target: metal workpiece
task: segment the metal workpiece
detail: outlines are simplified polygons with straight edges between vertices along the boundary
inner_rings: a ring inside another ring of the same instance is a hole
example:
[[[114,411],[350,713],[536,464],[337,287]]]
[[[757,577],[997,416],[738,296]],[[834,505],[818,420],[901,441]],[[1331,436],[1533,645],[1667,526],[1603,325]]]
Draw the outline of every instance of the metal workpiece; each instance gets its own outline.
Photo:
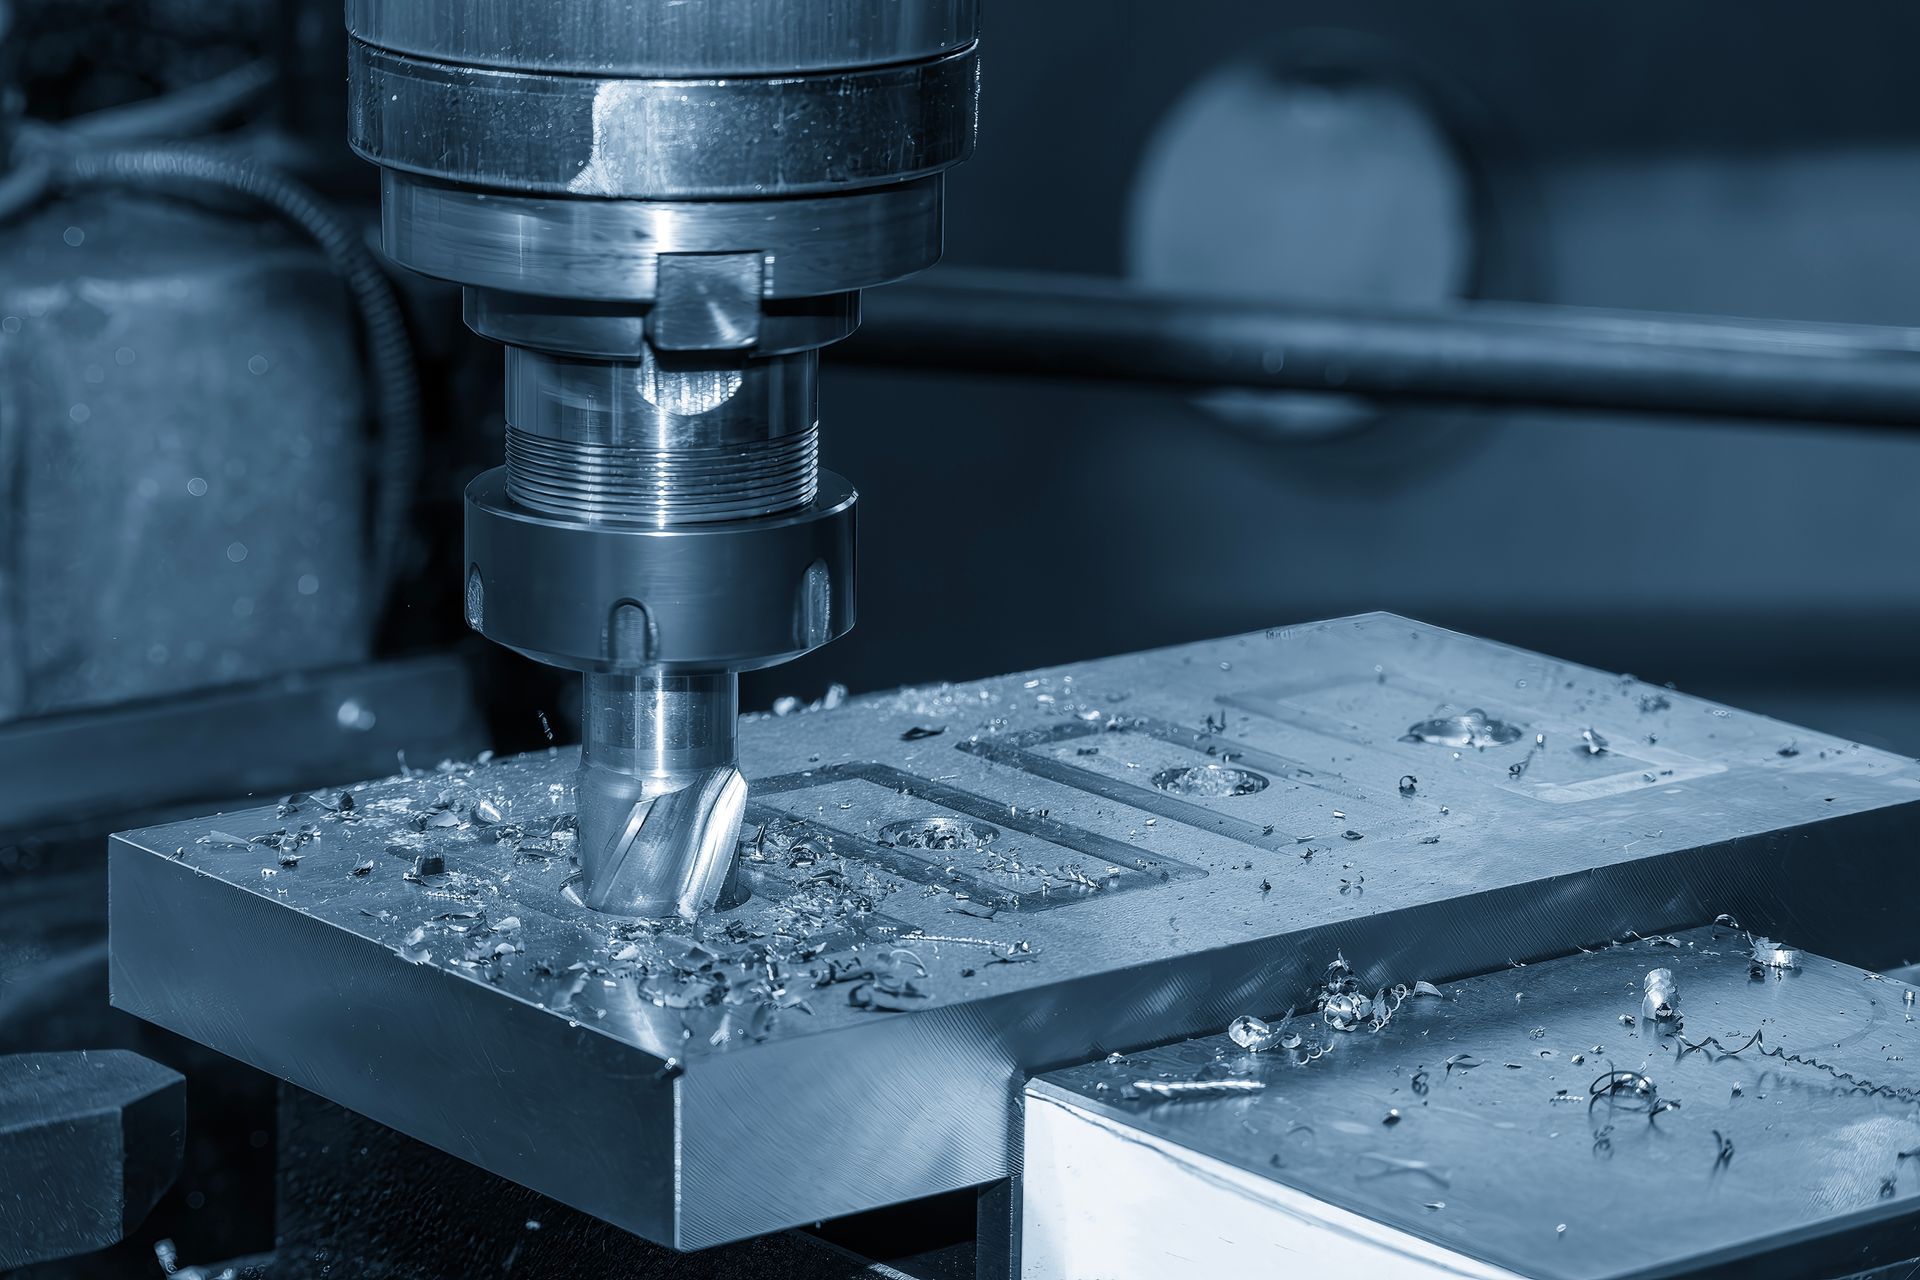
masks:
[[[402,53],[484,66],[525,67],[586,75],[684,77],[702,78],[882,65],[936,57],[971,45],[979,27],[975,0],[811,0],[802,18],[785,0],[626,0],[556,5],[547,0],[349,0],[347,30],[365,42]]]
[[[126,1050],[0,1055],[0,1269],[90,1252],[119,1241],[134,1230],[173,1182],[181,1167],[186,1124],[186,1083],[179,1073]]]
[[[1028,1073],[1224,1030],[1237,1016],[1306,1008],[1337,954],[1351,962],[1357,991],[1514,969],[1544,1048],[1623,1051],[1618,1014],[1638,1011],[1647,970],[1672,969],[1686,1034],[1720,1033],[1712,985],[1670,947],[1649,951],[1608,991],[1610,1036],[1575,1046],[1523,982],[1540,960],[1613,939],[1703,925],[1723,913],[1793,947],[1877,969],[1913,953],[1911,910],[1897,893],[1920,822],[1920,766],[1897,757],[1633,680],[1385,615],[1368,615],[985,680],[853,699],[832,710],[742,720],[736,749],[748,792],[738,856],[746,896],[695,921],[627,918],[583,906],[574,752],[437,768],[303,801],[123,833],[110,848],[111,982],[114,1003],[476,1164],[664,1244],[691,1249],[1006,1177],[1018,1165],[1018,1092]]]
[[[1022,1258],[1031,1280],[1097,1275],[1119,1279],[1192,1273],[1282,1254],[1308,1273],[1604,1280],[1658,1276],[1846,1276],[1920,1253],[1920,1183],[1911,1162],[1920,1078],[1920,1026],[1910,1018],[1914,988],[1853,966],[1803,953],[1790,970],[1755,962],[1753,936],[1737,926],[1706,926],[1445,983],[1394,1000],[1385,1021],[1343,1033],[1308,1006],[1285,1025],[1297,1048],[1243,1048],[1223,1033],[1049,1073],[1026,1086]],[[1683,1002],[1672,1017],[1643,1018],[1641,988],[1650,970],[1676,982]],[[1153,1090],[1207,1082],[1245,1086],[1213,1098]]]
[[[602,78],[521,70],[485,69],[400,55],[352,40],[350,143],[361,156],[385,168],[508,191],[655,200],[779,197],[848,190],[934,174],[965,159],[973,147],[979,82],[978,51],[970,48],[923,61],[794,75],[785,71],[720,79]]]

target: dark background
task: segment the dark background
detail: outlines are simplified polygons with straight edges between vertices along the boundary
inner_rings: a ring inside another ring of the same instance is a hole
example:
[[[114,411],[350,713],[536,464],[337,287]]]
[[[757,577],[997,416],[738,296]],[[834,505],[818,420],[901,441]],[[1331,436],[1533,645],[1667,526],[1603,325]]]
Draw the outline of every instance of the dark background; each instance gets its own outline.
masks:
[[[1315,446],[1252,442],[1174,396],[1098,388],[846,373],[829,373],[825,421],[830,463],[858,480],[863,496],[862,620],[854,637],[787,674],[804,688],[833,674],[856,688],[980,674],[1371,608],[1389,609],[1683,687],[1909,752],[1920,750],[1910,656],[1920,524],[1914,442],[1853,432],[1533,413],[1393,414],[1378,430]],[[1492,193],[1478,294],[1500,298],[1798,319],[1910,324],[1920,264],[1907,248],[1920,178],[1920,106],[1903,67],[1920,15],[1891,8],[1798,5],[1232,4],[1201,1],[1170,15],[1153,5],[996,5],[990,11],[981,145],[950,183],[949,262],[1111,273],[1125,269],[1128,207],[1144,149],[1158,121],[1199,78],[1299,29],[1334,26],[1364,32],[1464,104],[1451,127]],[[1220,159],[1280,188],[1314,177],[1271,167],[1257,139]],[[1336,246],[1366,229],[1303,214],[1287,233]],[[1347,248],[1356,262],[1394,249],[1384,242]]]

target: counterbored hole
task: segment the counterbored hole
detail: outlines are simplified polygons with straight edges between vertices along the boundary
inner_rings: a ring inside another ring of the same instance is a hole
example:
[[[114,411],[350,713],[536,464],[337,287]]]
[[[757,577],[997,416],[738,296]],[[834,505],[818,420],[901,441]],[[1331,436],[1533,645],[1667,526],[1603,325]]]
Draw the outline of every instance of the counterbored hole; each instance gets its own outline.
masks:
[[[1152,779],[1154,787],[1175,795],[1202,798],[1221,798],[1254,794],[1269,786],[1269,778],[1250,770],[1214,764],[1167,768],[1155,774]]]
[[[946,816],[933,816],[894,822],[882,828],[877,837],[882,845],[917,850],[946,851],[977,849],[985,847],[999,837],[1001,831],[988,824]]]
[[[1440,717],[1416,723],[1409,728],[1404,740],[1451,747],[1483,749],[1487,747],[1505,745],[1516,741],[1524,734],[1521,727],[1489,716],[1485,711],[1475,708],[1458,715]]]

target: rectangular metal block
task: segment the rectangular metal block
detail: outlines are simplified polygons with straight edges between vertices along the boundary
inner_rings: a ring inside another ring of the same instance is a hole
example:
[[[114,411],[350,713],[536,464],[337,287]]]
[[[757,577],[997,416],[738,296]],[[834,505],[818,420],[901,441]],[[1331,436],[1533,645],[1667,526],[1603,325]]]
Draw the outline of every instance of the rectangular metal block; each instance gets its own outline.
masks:
[[[1477,976],[1429,995],[1387,996],[1385,1024],[1340,1031],[1311,1008],[1285,1024],[1300,1046],[1247,1050],[1224,1033],[1047,1074],[1027,1086],[1022,1247],[1026,1280],[1278,1271],[1280,1262],[1302,1274],[1618,1280],[1658,1276],[1843,1276],[1920,1254],[1920,1121],[1920,1034],[1907,984],[1801,952],[1790,968],[1754,963],[1755,940],[1740,928],[1705,927]],[[1227,1097],[1141,1097],[1136,1082],[1234,1081],[1259,1089]],[[1646,975],[1659,968],[1671,976],[1677,1018],[1648,1017],[1642,1006]]]
[[[863,698],[831,711],[747,720],[740,743],[753,806],[744,851],[754,897],[693,927],[601,917],[568,893],[572,752],[436,770],[359,788],[346,814],[306,801],[119,835],[111,857],[111,972],[114,1003],[461,1157],[660,1242],[695,1248],[1007,1176],[1018,1164],[1018,1096],[1028,1074],[1217,1030],[1249,1007],[1283,1008],[1312,989],[1328,956],[1343,947],[1377,983],[1415,971],[1439,981],[1625,934],[1699,924],[1724,911],[1833,955],[1891,965],[1910,934],[1910,915],[1883,889],[1920,826],[1920,772],[1911,762],[1632,681],[1385,615],[1369,615],[965,684]],[[1478,708],[1482,747],[1406,740],[1413,726]]]

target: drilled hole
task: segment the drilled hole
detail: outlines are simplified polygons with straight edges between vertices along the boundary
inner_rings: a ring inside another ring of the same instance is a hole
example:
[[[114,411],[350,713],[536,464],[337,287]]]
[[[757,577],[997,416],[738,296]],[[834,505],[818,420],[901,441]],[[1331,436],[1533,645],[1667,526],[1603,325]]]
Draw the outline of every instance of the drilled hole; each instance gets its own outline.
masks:
[[[882,828],[877,838],[881,844],[900,848],[935,851],[951,851],[983,848],[999,837],[1000,831],[991,825],[945,816],[935,816],[894,822]]]
[[[1155,787],[1175,795],[1200,798],[1222,798],[1254,794],[1266,788],[1270,782],[1265,776],[1249,770],[1214,764],[1165,769],[1155,774],[1152,780]]]

